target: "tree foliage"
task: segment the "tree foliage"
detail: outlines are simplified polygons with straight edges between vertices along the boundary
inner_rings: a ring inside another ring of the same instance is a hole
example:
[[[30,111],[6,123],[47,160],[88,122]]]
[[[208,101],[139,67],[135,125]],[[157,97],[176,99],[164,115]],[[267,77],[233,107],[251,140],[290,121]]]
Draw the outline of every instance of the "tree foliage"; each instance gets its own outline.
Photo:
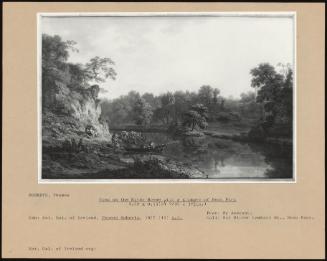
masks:
[[[257,90],[257,94],[256,101],[261,104],[265,113],[264,118],[266,128],[274,128],[278,125],[283,124],[285,129],[291,133],[293,116],[292,117],[293,105],[293,71],[289,65],[283,66],[279,72],[271,65],[266,62],[251,70],[252,79],[251,86]]]
[[[152,117],[153,114],[151,106],[146,102],[144,98],[141,97],[136,100],[134,107],[134,120],[137,125],[139,125],[146,126],[150,124]]]
[[[90,59],[90,61],[84,65],[76,63],[69,63],[68,60],[70,51],[79,52],[79,50],[75,47],[77,43],[74,41],[63,41],[60,36],[56,35],[52,36],[43,33],[42,38],[42,81],[44,85],[48,87],[55,81],[59,81],[71,87],[89,87],[91,81],[99,82],[103,82],[108,78],[115,80],[117,75],[113,67],[116,64],[109,58],[101,58],[97,56]]]
[[[192,106],[190,110],[184,113],[184,121],[183,125],[186,126],[190,127],[193,132],[194,128],[198,126],[200,129],[204,129],[207,127],[208,111],[207,107],[206,107],[202,104],[197,104],[193,106]]]
[[[69,76],[68,78],[67,71],[69,70],[67,62],[69,55],[69,50],[78,51],[74,46],[77,44],[73,41],[62,41],[61,37],[57,35],[51,36],[43,33],[42,38],[42,78],[44,82],[54,80],[69,81]]]
[[[84,68],[86,78],[91,81],[101,82],[105,82],[106,78],[110,78],[113,80],[117,79],[116,78],[117,74],[112,66],[113,65],[115,65],[114,61],[113,61],[109,58],[103,57],[105,58],[101,58],[98,56],[95,57],[90,59],[90,60],[85,66],[85,70]]]
[[[161,106],[156,110],[155,115],[158,119],[162,121],[163,124],[165,124],[169,125],[173,118],[174,114],[174,110],[175,98],[173,94],[174,93],[168,92],[159,96],[159,98],[161,102]]]

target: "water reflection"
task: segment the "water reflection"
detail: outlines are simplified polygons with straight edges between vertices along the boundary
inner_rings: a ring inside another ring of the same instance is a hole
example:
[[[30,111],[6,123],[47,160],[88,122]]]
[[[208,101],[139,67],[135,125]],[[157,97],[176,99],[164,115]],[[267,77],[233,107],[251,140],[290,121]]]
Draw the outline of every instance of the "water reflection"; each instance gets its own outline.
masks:
[[[251,148],[253,151],[257,151],[266,157],[264,159],[267,164],[272,167],[266,169],[265,176],[269,178],[292,178],[293,166],[293,151],[291,146],[270,145],[266,146],[260,146],[255,144],[251,144]]]
[[[207,137],[197,139],[193,141],[187,141],[173,138],[163,133],[146,133],[147,138],[152,140],[157,143],[169,143],[163,153],[164,156],[180,161],[187,165],[196,167],[204,172],[204,178],[212,178],[216,179],[222,178],[226,179],[231,178],[292,178],[292,148],[275,145],[252,144],[235,142],[234,141]]]

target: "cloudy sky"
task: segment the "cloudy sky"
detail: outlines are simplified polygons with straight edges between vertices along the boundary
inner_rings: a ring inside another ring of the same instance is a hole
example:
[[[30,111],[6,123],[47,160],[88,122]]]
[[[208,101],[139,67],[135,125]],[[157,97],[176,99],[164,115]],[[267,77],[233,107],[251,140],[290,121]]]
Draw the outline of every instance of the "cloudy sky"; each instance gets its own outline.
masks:
[[[72,62],[85,63],[94,56],[109,57],[116,62],[115,68],[118,75],[116,81],[109,80],[101,85],[109,92],[102,94],[110,99],[126,94],[131,90],[135,90],[141,93],[148,92],[159,94],[167,91],[184,90],[197,91],[201,85],[210,85],[221,90],[221,95],[237,97],[243,92],[251,90],[250,84],[251,78],[249,71],[260,63],[268,62],[276,66],[279,62],[293,64],[293,22],[290,17],[191,17],[42,17],[41,32],[52,35],[56,34],[61,36],[63,40],[75,40],[80,53],[71,53],[69,60]]]

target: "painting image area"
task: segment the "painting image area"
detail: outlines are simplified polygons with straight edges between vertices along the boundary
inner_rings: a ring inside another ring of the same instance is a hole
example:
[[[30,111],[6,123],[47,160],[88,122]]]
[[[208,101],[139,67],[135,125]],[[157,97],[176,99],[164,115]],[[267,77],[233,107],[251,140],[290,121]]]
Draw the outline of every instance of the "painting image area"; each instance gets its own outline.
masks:
[[[162,180],[255,181],[294,180],[294,92],[295,54],[294,18],[293,14],[222,14],[218,13],[204,14],[191,13],[177,14],[137,14],[68,15],[66,14],[40,14],[38,23],[39,83],[40,180],[50,181],[67,180]]]

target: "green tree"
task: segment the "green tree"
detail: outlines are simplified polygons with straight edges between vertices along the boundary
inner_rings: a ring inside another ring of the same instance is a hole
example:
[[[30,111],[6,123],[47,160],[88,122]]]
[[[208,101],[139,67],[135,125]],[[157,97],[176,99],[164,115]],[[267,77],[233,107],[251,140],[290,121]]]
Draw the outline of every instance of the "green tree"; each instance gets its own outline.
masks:
[[[220,93],[220,90],[218,88],[214,88],[213,91],[213,100],[214,104],[217,104],[218,100],[218,97]]]
[[[144,98],[146,102],[148,102],[151,106],[154,109],[160,107],[160,105],[161,103],[159,98],[154,96],[152,93],[147,93],[149,92],[142,94],[142,98]]]
[[[284,76],[276,72],[275,68],[271,65],[267,63],[262,63],[264,64],[261,64],[257,67],[251,70],[252,79],[251,82],[251,86],[256,89],[257,93],[257,101],[260,102],[269,101],[273,101],[276,97],[276,96],[279,91],[283,86],[284,82],[283,84]]]
[[[213,102],[214,94],[214,90],[211,86],[207,85],[202,85],[198,93],[199,101],[208,107],[209,107],[212,102]]]
[[[186,112],[189,106],[189,102],[190,102],[189,96],[185,92],[181,91],[176,91],[174,94],[174,117],[174,121],[175,125],[179,125],[182,122],[183,118],[183,113]]]
[[[256,99],[255,94],[254,92],[250,91],[246,93],[241,93],[240,98],[241,96],[241,102],[244,103],[250,103],[255,102]]]
[[[288,67],[284,75],[284,82],[283,87],[279,93],[278,94],[279,105],[277,109],[277,114],[281,116],[280,118],[279,116],[279,121],[288,125],[291,127],[292,126],[293,116],[293,73],[292,68]]]
[[[85,74],[88,80],[92,81],[101,82],[105,82],[106,78],[110,78],[114,80],[116,79],[117,74],[112,66],[113,65],[115,65],[114,61],[107,57],[101,58],[98,56],[91,58],[89,62],[85,64]]]
[[[136,103],[141,97],[139,93],[135,91],[130,91],[127,95],[123,95],[115,99],[111,100],[106,100],[101,103],[102,111],[102,117],[108,120],[110,124],[110,126],[119,127],[123,125],[130,124],[135,121],[134,108]]]
[[[257,92],[256,101],[262,105],[264,115],[265,129],[276,128],[278,124],[284,124],[284,131],[291,134],[292,122],[293,104],[292,100],[293,94],[293,72],[290,66],[283,66],[283,69],[279,72],[271,65],[266,62],[251,70],[252,79],[251,86],[255,88]]]
[[[241,96],[240,102],[239,100],[240,106],[240,111],[243,115],[248,117],[251,116],[256,118],[260,117],[260,107],[258,103],[256,101],[256,97],[254,92],[252,91],[250,91],[246,93],[241,93],[240,98]]]
[[[174,114],[174,107],[175,99],[174,95],[170,92],[168,92],[160,96],[161,103],[161,107],[156,111],[156,116],[163,121],[163,123],[168,125],[170,124]]]
[[[56,35],[52,36],[46,34],[42,34],[42,79],[43,83],[47,83],[51,81],[57,80],[64,81],[69,81],[67,74],[68,67],[66,62],[69,56],[69,51],[79,51],[75,48],[76,42],[72,41],[63,41],[60,36]]]
[[[146,126],[150,124],[152,117],[153,114],[151,106],[143,99],[145,98],[139,98],[136,102],[134,106],[134,119],[136,124],[139,125]]]
[[[205,129],[207,126],[208,113],[208,109],[202,104],[197,104],[193,106],[192,106],[190,110],[185,113],[184,114],[184,120],[183,125],[186,126],[190,127],[193,132],[194,128],[198,126],[201,129]]]
[[[80,51],[74,46],[78,43],[74,41],[63,41],[60,36],[56,35],[52,36],[43,33],[42,38],[42,82],[46,88],[47,87],[51,86],[54,81],[59,81],[73,87],[81,87],[81,85],[89,87],[89,81],[103,82],[108,78],[115,80],[117,74],[112,66],[116,64],[109,58],[101,58],[97,56],[93,58],[87,63],[84,65],[80,64],[68,63],[69,53],[71,51],[76,52]]]
[[[78,64],[68,63],[67,66],[68,66],[69,78],[69,86],[73,88],[77,88],[82,86],[84,87],[88,87],[89,85],[86,78],[85,71],[82,64]]]

